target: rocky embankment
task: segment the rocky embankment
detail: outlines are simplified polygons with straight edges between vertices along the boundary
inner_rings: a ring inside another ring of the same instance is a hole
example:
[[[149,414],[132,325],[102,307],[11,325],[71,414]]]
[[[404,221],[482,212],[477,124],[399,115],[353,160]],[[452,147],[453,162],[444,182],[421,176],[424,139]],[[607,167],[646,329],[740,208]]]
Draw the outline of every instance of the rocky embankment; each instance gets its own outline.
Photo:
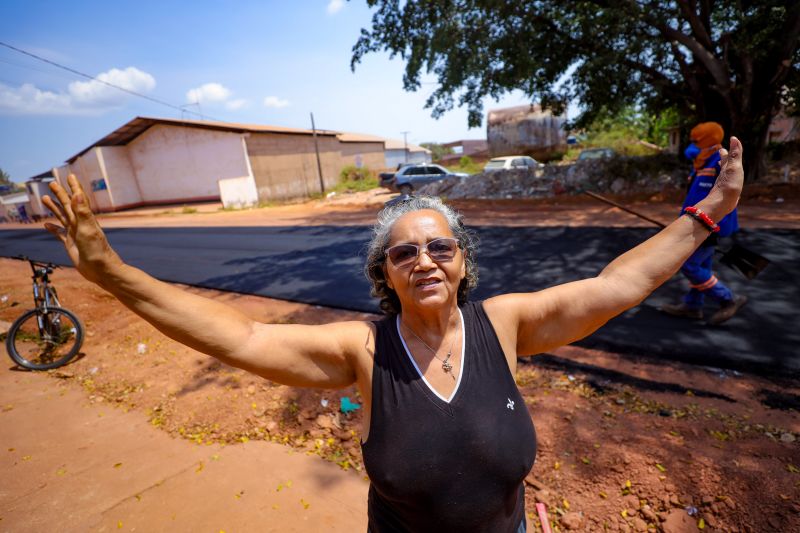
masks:
[[[463,178],[453,177],[430,184],[420,189],[420,193],[446,197],[450,199],[489,199],[542,198],[565,194],[577,194],[584,190],[617,194],[656,193],[671,188],[682,187],[689,172],[688,164],[683,164],[675,155],[659,155],[648,157],[619,157],[608,159],[585,161],[561,165],[549,164],[537,170],[514,169],[484,172]]]

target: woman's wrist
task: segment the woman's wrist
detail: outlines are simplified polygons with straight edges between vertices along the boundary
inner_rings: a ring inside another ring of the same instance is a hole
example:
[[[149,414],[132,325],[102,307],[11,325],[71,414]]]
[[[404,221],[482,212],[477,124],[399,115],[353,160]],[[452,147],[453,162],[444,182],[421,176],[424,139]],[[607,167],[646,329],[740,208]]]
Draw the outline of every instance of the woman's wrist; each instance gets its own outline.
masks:
[[[718,223],[728,214],[720,204],[720,202],[714,202],[712,198],[707,197],[693,206],[710,217],[714,222]]]

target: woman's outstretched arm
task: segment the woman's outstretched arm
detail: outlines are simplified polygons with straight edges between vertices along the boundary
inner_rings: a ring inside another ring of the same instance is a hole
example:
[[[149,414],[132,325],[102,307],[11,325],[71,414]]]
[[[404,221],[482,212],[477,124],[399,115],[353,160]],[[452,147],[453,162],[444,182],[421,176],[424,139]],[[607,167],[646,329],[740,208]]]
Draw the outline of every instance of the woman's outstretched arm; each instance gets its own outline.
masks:
[[[366,323],[352,322],[317,326],[264,324],[253,320],[230,306],[186,291],[158,280],[138,269],[124,263],[111,247],[88,205],[85,194],[76,178],[70,174],[68,180],[71,194],[56,183],[49,185],[57,201],[47,196],[42,200],[61,222],[61,226],[49,223],[44,227],[61,241],[77,270],[87,279],[99,285],[117,298],[126,306],[170,338],[231,365],[287,385],[337,388],[353,384],[356,379],[352,358],[360,340],[361,347],[371,331]]]
[[[534,293],[509,294],[486,300],[485,308],[500,336],[508,356],[509,348],[515,348],[518,355],[530,355],[543,352],[578,340],[592,333],[612,318],[641,302],[659,286],[670,278],[709,235],[709,230],[688,216],[681,216],[656,235],[611,262],[597,277],[564,284]],[[732,136],[730,143],[730,153],[722,149],[722,168],[714,186],[706,198],[696,206],[717,222],[736,207],[743,187],[742,146],[738,139]]]

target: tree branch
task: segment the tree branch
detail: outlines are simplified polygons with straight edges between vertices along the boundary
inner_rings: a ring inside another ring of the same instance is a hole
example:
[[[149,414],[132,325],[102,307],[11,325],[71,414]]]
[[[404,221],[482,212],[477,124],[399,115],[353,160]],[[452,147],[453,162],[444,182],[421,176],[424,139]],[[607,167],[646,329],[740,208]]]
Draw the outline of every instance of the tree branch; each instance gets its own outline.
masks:
[[[689,23],[692,29],[693,34],[697,37],[703,47],[710,50],[714,48],[713,43],[708,33],[707,29],[703,24],[696,12],[696,8],[694,0],[692,0],[691,4],[686,0],[678,0],[678,4],[685,18]]]

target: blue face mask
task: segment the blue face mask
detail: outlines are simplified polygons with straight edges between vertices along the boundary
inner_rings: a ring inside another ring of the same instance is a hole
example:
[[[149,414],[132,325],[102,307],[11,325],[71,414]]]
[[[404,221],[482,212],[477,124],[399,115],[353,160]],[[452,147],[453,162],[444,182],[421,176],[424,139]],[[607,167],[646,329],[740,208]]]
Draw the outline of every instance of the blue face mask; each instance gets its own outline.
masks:
[[[685,157],[690,160],[693,160],[700,154],[701,150],[696,144],[692,143],[686,148],[684,153]]]

